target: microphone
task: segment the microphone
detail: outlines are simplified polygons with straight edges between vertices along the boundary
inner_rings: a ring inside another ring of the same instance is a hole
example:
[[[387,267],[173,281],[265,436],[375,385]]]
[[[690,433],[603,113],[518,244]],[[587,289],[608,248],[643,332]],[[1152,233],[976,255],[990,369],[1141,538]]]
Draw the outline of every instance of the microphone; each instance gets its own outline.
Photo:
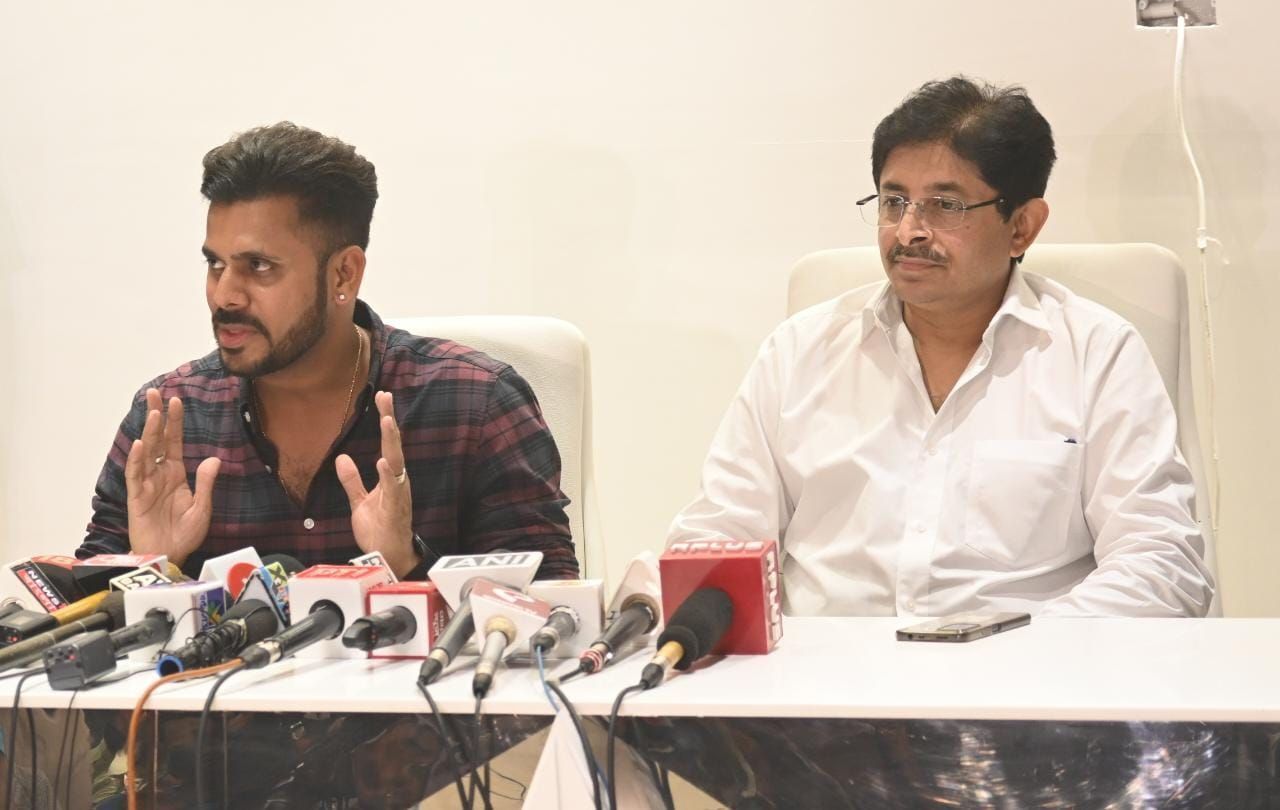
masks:
[[[220,623],[197,634],[179,648],[161,655],[157,664],[157,674],[164,676],[187,670],[212,666],[233,658],[245,647],[268,638],[278,630],[275,611],[266,603],[258,600],[241,600],[228,610]]]
[[[50,648],[44,652],[45,671],[51,688],[59,690],[78,689],[115,670],[117,657],[137,649],[163,643],[168,639],[174,628],[174,617],[164,608],[154,608],[148,611],[144,619],[109,633],[103,630],[89,632]]]
[[[608,612],[609,626],[580,655],[578,672],[588,674],[597,672],[612,661],[628,645],[656,629],[662,620],[660,573],[657,556],[646,550],[631,561],[613,598]]]
[[[542,652],[544,657],[573,658],[586,649],[590,639],[598,635],[603,627],[604,609],[602,592],[603,582],[598,579],[585,580],[545,580],[532,583],[527,591],[530,596],[541,599],[553,606],[547,625],[537,631],[531,641],[531,653]]]
[[[704,588],[718,588],[728,595],[733,605],[733,620],[720,643],[711,652],[722,654],[762,654],[770,652],[782,636],[782,619],[780,595],[780,569],[775,541],[696,540],[671,544],[659,560],[663,609],[669,615],[695,591]]]
[[[473,634],[475,626],[467,587],[481,576],[496,583],[522,590],[530,585],[542,560],[542,552],[508,552],[500,550],[489,554],[471,555],[453,555],[441,557],[428,572],[428,577],[439,589],[440,593],[454,612],[448,624],[444,627],[420,668],[418,682],[423,685],[435,683]]]
[[[371,658],[425,658],[432,645],[441,634],[450,616],[450,610],[434,583],[415,581],[389,583],[376,586],[369,591],[366,598],[366,610],[369,614],[353,621],[343,637],[343,644],[349,648],[367,651]]]
[[[342,565],[317,565],[300,572],[288,581],[290,611],[293,616],[305,616],[304,622],[313,619],[316,604],[327,603],[342,621],[333,633],[314,638],[294,648],[301,658],[316,659],[365,658],[367,654],[362,650],[348,648],[337,638],[346,626],[346,617],[356,618],[365,615],[366,596],[372,588],[388,582],[386,571],[380,568]],[[278,638],[290,634],[301,623],[295,622],[293,626],[279,634]],[[257,646],[268,644],[267,640]]]
[[[649,633],[658,625],[660,615],[656,601],[644,594],[633,594],[626,602],[609,628],[579,656],[579,671],[585,674],[593,674],[612,661],[618,650],[634,639]]]
[[[529,639],[531,635],[546,623],[550,613],[550,604],[525,593],[499,585],[487,580],[480,580],[473,585],[469,598],[477,626],[482,628],[483,645],[473,679],[472,690],[474,696],[481,699],[488,693],[498,666],[506,656]]]
[[[574,636],[578,631],[580,623],[580,618],[578,613],[570,607],[565,605],[557,605],[551,609],[549,616],[545,624],[530,638],[530,649],[536,653],[541,652],[544,656],[556,647],[562,639]]]
[[[417,631],[417,622],[411,610],[402,606],[395,607],[362,617],[354,621],[347,629],[342,638],[344,646],[369,652],[384,647],[403,643],[414,636]]]
[[[735,613],[733,601],[727,593],[719,588],[709,587],[696,590],[677,610],[658,639],[659,648],[652,661],[643,668],[640,683],[648,690],[661,683],[671,668],[686,670],[697,660],[710,653],[724,637],[733,621]]]
[[[308,615],[281,633],[246,648],[240,655],[246,669],[259,669],[290,655],[303,651],[321,642],[336,638],[342,631],[345,621],[343,611],[333,602],[321,599],[311,604]]]
[[[424,686],[433,683],[440,678],[444,670],[456,657],[458,653],[474,633],[475,625],[471,605],[468,600],[456,608],[451,618],[428,653],[420,668],[418,682]]]
[[[45,650],[52,646],[82,633],[98,630],[112,630],[126,625],[123,593],[117,593],[106,595],[96,611],[81,619],[71,621],[46,632],[8,646],[0,651],[0,671],[22,666],[41,659]]]
[[[86,618],[97,610],[109,592],[104,590],[68,604],[51,613],[23,610],[16,612],[0,621],[0,647],[6,647],[50,631],[60,626]]]

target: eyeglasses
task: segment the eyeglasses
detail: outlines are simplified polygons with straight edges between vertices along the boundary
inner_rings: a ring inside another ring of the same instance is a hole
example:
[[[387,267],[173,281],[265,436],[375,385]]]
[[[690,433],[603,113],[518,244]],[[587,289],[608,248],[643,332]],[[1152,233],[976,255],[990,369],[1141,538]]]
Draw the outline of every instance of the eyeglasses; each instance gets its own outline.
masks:
[[[928,197],[913,201],[899,195],[884,195],[874,194],[857,201],[862,219],[868,224],[883,228],[898,226],[910,207],[915,207],[918,220],[922,226],[930,230],[944,230],[958,228],[962,223],[967,211],[1005,202],[1003,197],[972,204],[967,204],[958,199],[942,196]],[[878,199],[878,203],[872,207],[871,202]]]

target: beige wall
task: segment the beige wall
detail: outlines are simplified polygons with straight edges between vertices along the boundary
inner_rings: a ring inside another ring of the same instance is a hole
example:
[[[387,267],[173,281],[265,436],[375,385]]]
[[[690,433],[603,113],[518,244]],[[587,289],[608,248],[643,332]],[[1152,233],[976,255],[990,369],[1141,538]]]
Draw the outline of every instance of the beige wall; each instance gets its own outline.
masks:
[[[1050,187],[1049,241],[1157,241],[1194,262],[1192,178],[1178,148],[1171,103],[1172,34],[1135,29],[1132,5],[1122,0],[1064,3],[1025,2],[642,3],[374,4],[300,3],[0,3],[0,328],[10,395],[1,399],[0,520],[5,557],[74,547],[82,533],[95,476],[131,394],[145,380],[211,347],[202,286],[199,157],[236,130],[288,118],[350,140],[376,163],[382,180],[364,297],[384,314],[538,313],[579,323],[593,346],[600,504],[615,572],[635,550],[659,547],[671,515],[691,495],[710,434],[758,342],[783,315],[786,268],[811,249],[871,242],[851,203],[869,190],[869,136],[877,120],[920,81],[957,72],[1026,85],[1055,128],[1061,157]],[[1265,0],[1222,0],[1217,30],[1192,31],[1188,56],[1188,116],[1210,191],[1212,230],[1226,243],[1233,265],[1212,270],[1220,363],[1218,418],[1222,442],[1221,581],[1229,615],[1280,615],[1280,553],[1267,515],[1279,434],[1280,368],[1269,310],[1280,295],[1280,134],[1274,38],[1280,10]]]

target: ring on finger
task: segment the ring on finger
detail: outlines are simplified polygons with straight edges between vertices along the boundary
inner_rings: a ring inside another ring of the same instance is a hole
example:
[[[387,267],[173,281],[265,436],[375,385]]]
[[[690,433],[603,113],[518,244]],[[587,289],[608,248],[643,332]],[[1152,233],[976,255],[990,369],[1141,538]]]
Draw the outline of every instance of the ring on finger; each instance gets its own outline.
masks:
[[[401,484],[406,483],[407,479],[407,467],[401,470],[395,477],[396,483]]]
[[[154,458],[154,462],[157,466],[165,462],[165,455],[159,455]]]

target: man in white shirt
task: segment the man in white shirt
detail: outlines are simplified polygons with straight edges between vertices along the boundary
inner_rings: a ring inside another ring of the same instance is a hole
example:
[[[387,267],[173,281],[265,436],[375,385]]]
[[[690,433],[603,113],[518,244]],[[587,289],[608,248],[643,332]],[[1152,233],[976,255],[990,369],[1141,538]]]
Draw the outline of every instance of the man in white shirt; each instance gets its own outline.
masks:
[[[1214,591],[1193,509],[1194,484],[1176,444],[1176,418],[1155,364],[1136,330],[1115,314],[1017,266],[1049,216],[1043,196],[1055,155],[1050,127],[1021,88],[997,88],[958,77],[922,86],[878,125],[873,141],[872,172],[878,193],[859,202],[864,218],[877,227],[888,282],[852,291],[787,319],[765,342],[716,434],[704,468],[700,493],[672,524],[668,542],[714,537],[779,540],[783,556],[785,612],[794,615],[941,615],[970,610],[1021,610],[1040,615],[1204,616]]]

